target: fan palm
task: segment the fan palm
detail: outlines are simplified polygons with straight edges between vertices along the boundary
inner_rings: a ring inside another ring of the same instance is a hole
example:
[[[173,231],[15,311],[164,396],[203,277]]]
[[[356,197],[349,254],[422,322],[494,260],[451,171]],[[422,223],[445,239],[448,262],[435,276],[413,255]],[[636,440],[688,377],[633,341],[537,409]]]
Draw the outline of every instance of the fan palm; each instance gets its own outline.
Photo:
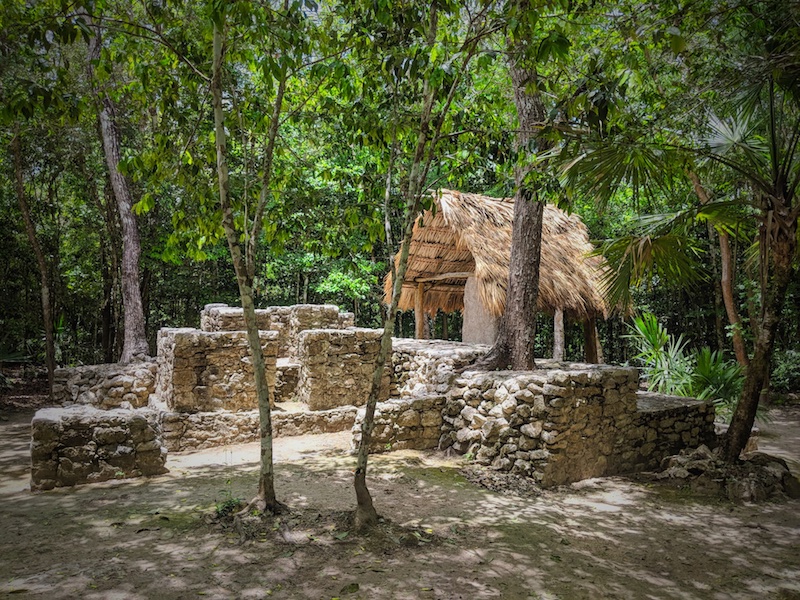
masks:
[[[736,94],[719,106],[726,116],[709,115],[705,121],[706,135],[699,140],[690,134],[654,132],[652,126],[636,131],[632,126],[595,144],[584,144],[579,154],[564,160],[563,183],[603,201],[622,187],[670,189],[672,183],[686,172],[686,165],[703,160],[724,166],[750,193],[727,206],[716,203],[694,213],[712,219],[713,212],[730,214],[737,203],[748,208],[737,213],[757,230],[760,255],[761,315],[754,327],[753,354],[723,447],[727,460],[736,460],[749,438],[762,390],[767,385],[777,326],[787,288],[797,270],[800,164],[797,153],[800,140],[800,34],[799,18],[775,19],[777,3],[765,3],[763,14],[749,17],[748,26],[755,33],[739,40],[743,51],[737,69]],[[604,249],[612,268],[608,288],[612,301],[624,300],[629,284],[654,273],[686,284],[701,277],[692,245],[676,237],[678,230],[664,228],[663,235],[654,236],[652,231],[608,244]],[[800,7],[787,5],[780,9],[800,18]],[[757,52],[743,46],[759,44]],[[565,152],[575,150],[566,144]]]

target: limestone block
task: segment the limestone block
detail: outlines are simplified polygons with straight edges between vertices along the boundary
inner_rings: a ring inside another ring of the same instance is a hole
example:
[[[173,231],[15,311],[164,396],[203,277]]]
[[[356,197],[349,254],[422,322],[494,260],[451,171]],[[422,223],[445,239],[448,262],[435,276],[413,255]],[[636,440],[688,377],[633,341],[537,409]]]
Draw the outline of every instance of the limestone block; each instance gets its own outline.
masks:
[[[372,365],[380,349],[382,330],[350,328],[342,330],[326,329],[309,329],[300,333],[298,344],[298,361],[301,365],[295,395],[297,401],[304,402],[313,410],[322,410],[349,405],[363,405],[368,397],[372,381],[372,370],[362,370],[363,364]],[[379,399],[387,399],[389,392],[390,370],[387,366],[384,373],[383,383]]]
[[[106,480],[112,478],[132,477],[165,473],[166,450],[162,446],[156,412],[143,409],[134,410],[124,409],[103,410],[85,406],[44,409],[37,412],[32,421],[32,448],[31,490],[42,490]],[[133,439],[147,440],[140,456],[139,448],[143,445]]]

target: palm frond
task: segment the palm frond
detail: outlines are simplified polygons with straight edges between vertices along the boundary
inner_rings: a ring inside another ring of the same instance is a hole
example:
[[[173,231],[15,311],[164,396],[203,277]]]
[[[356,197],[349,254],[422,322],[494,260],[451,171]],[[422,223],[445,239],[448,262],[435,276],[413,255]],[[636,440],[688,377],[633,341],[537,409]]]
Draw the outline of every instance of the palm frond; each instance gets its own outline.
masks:
[[[605,140],[601,145],[587,146],[579,156],[562,156],[563,161],[559,169],[562,187],[570,191],[575,191],[596,199],[602,208],[619,190],[630,187],[636,198],[642,191],[649,193],[670,188],[675,176],[673,151],[655,146],[628,140]]]
[[[690,237],[670,231],[660,235],[643,234],[625,236],[611,240],[601,245],[597,252],[605,258],[609,269],[603,273],[602,285],[609,306],[629,307],[631,303],[630,288],[655,280],[659,284],[682,286],[692,285],[708,278],[699,258],[702,251]]]

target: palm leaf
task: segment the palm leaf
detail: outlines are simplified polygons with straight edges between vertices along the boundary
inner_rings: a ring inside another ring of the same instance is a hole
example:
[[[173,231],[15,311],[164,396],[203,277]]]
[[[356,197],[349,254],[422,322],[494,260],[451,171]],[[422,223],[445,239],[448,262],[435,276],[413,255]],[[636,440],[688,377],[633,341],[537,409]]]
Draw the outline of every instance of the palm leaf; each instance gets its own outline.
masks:
[[[620,237],[602,244],[596,253],[604,257],[608,268],[603,275],[602,284],[608,305],[626,308],[631,305],[631,288],[653,281],[662,284],[680,286],[689,286],[706,279],[707,275],[702,264],[698,259],[702,251],[690,237],[670,231],[662,235],[652,235],[647,233]]]

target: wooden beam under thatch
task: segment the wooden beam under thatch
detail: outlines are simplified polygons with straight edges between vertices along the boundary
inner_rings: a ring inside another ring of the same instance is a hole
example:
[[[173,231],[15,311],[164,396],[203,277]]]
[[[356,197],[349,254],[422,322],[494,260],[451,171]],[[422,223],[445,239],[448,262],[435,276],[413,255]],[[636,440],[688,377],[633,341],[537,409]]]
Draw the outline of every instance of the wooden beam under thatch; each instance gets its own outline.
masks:
[[[513,209],[513,201],[442,189],[435,194],[436,210],[424,212],[414,225],[407,271],[399,306],[401,310],[414,309],[418,283],[425,281],[423,310],[432,316],[439,310],[447,313],[463,309],[464,274],[474,273],[481,301],[490,313],[499,316],[504,311],[510,255]],[[585,226],[577,215],[569,215],[555,206],[547,205],[544,211],[543,236],[540,272],[539,310],[552,314],[559,307],[569,319],[581,321],[608,314],[601,291],[602,265],[600,258],[589,256],[593,249]],[[384,284],[387,303],[391,294],[391,277],[387,274]]]

